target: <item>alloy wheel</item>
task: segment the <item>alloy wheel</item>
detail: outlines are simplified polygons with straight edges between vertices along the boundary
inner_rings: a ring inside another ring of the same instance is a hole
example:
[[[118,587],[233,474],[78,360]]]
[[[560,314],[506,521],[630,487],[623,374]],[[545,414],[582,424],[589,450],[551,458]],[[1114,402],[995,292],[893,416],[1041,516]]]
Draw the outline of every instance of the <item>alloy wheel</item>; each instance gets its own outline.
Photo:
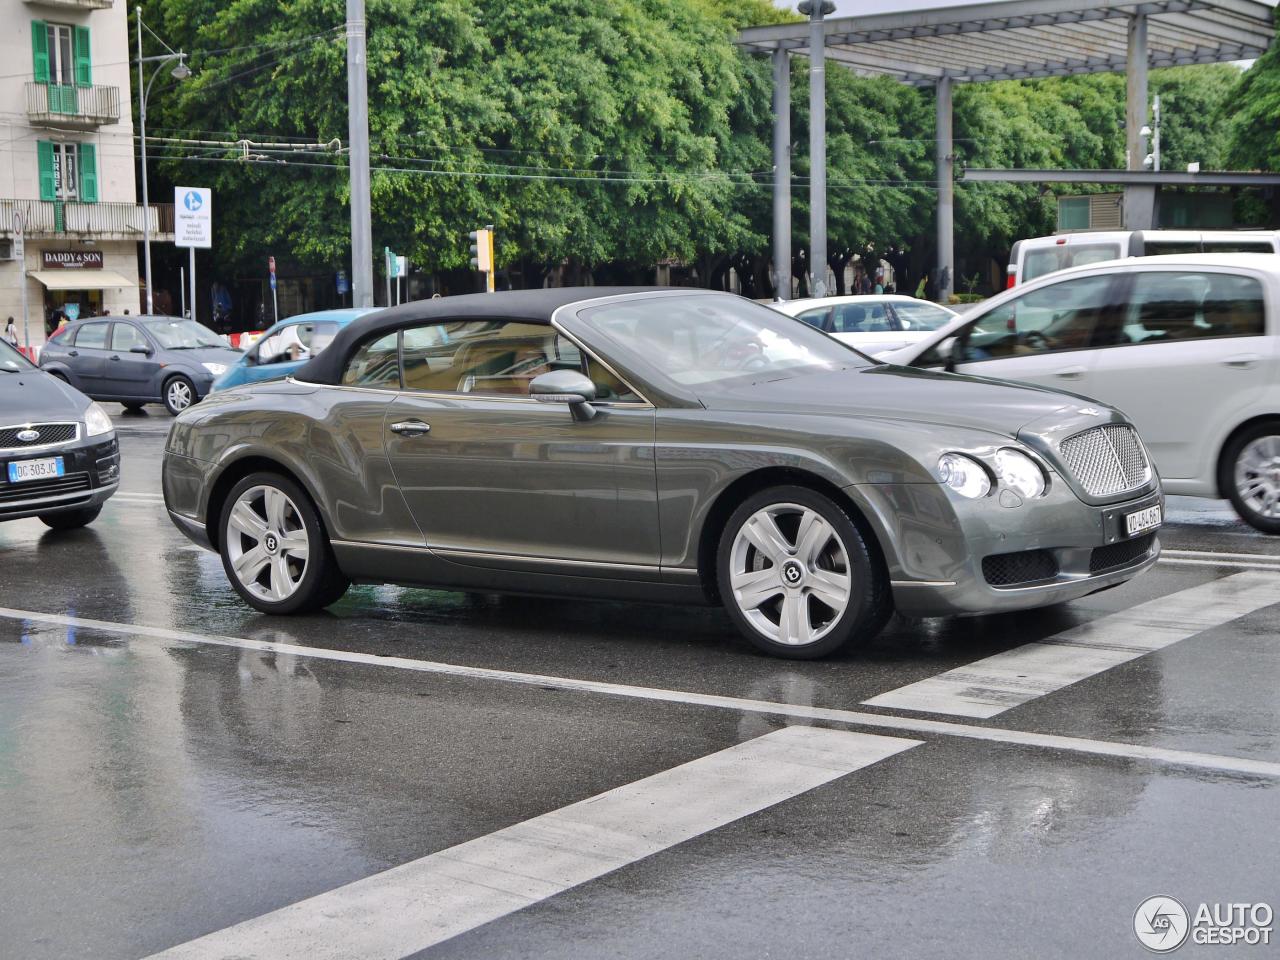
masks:
[[[1261,517],[1269,519],[1280,519],[1280,436],[1267,435],[1255,439],[1246,445],[1237,458],[1234,469],[1234,480],[1237,493],[1243,505]]]
[[[814,509],[792,503],[777,503],[762,508],[748,517],[736,534],[730,554],[730,583],[734,601],[752,626],[771,641],[791,646],[803,646],[817,642],[832,630],[848,608],[853,588],[847,549],[833,526]]]
[[[227,514],[225,535],[228,559],[236,577],[244,588],[259,599],[272,603],[284,602],[297,591],[306,573],[310,552],[310,540],[302,516],[293,500],[281,490],[271,486],[259,485],[243,490]]]
[[[167,388],[166,394],[169,407],[176,412],[186,409],[193,401],[193,392],[191,387],[184,379],[174,379]]]

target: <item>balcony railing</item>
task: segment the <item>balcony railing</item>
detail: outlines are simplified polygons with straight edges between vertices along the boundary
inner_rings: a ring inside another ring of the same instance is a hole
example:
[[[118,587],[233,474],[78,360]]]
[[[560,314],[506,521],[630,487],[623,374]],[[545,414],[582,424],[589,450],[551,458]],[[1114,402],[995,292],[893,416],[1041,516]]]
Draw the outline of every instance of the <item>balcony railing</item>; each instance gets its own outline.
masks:
[[[26,4],[49,7],[83,9],[93,10],[98,9],[108,9],[113,6],[114,0],[25,0]]]
[[[75,85],[29,82],[25,84],[28,121],[34,125],[59,128],[86,129],[119,121],[121,113],[120,88],[112,86],[98,86],[80,87]]]
[[[144,228],[144,207],[130,203],[82,203],[70,201],[0,200],[0,236],[13,236],[15,213],[21,215],[25,237],[30,240],[69,237],[109,239],[142,240]],[[174,232],[174,209],[172,204],[152,204],[149,209],[149,222],[152,240],[172,241]]]

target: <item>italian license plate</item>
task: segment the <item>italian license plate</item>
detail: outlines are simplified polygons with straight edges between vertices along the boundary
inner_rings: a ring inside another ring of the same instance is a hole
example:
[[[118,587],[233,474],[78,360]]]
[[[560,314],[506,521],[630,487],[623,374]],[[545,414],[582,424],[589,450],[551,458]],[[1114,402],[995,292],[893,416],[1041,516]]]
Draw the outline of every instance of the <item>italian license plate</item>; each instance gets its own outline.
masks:
[[[1160,505],[1156,505],[1125,515],[1125,522],[1126,536],[1132,537],[1160,526],[1162,519],[1162,514]]]
[[[62,457],[13,462],[8,463],[8,479],[10,483],[18,483],[26,481],[61,477],[65,475],[64,461]]]

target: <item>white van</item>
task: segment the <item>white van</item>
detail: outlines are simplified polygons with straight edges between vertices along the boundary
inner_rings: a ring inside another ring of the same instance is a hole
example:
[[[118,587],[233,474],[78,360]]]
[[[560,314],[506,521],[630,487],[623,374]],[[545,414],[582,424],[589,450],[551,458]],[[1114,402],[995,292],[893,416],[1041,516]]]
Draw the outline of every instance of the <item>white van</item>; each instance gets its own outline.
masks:
[[[1129,257],[1205,253],[1280,253],[1280,234],[1275,231],[1250,231],[1147,230],[1143,231],[1104,231],[1073,233],[1019,240],[1013,245],[1007,270],[1007,288],[1067,268]]]

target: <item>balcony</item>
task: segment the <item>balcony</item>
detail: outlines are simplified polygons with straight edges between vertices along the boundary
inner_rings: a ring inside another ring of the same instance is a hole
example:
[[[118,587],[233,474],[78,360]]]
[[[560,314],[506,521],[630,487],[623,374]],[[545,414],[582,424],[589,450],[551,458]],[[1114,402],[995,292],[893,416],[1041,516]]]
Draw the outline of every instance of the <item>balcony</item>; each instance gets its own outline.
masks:
[[[131,203],[99,203],[53,202],[33,200],[0,200],[0,237],[13,235],[14,214],[21,214],[27,240],[81,238],[100,240],[142,240],[144,225],[144,207]],[[151,240],[171,242],[174,238],[174,209],[172,204],[152,204],[149,209]]]
[[[80,87],[72,85],[29,82],[25,85],[28,122],[35,126],[63,129],[84,130],[119,121],[121,113],[120,88],[112,86],[100,86]]]
[[[113,6],[114,0],[24,0],[29,5],[58,8],[82,9],[87,10],[108,9]]]

